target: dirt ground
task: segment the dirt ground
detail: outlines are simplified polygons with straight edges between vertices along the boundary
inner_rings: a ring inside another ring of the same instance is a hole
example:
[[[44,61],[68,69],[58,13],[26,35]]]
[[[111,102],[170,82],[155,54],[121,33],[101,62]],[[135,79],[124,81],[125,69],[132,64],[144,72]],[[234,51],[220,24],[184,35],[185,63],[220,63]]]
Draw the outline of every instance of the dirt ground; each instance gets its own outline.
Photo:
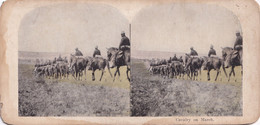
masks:
[[[117,80],[117,82],[113,83],[111,78],[104,78],[103,82],[97,81],[93,82],[89,80],[80,82],[70,78],[70,80],[60,80],[41,78],[37,78],[33,76],[33,66],[26,64],[19,64],[19,116],[130,116],[130,111],[129,82],[121,82],[122,80]],[[91,76],[88,77],[91,78]]]
[[[194,81],[178,79],[163,78],[157,75],[151,75],[147,70],[145,63],[140,61],[133,61],[131,67],[131,76],[132,80],[130,86],[129,82],[123,82],[127,78],[124,74],[124,68],[120,69],[122,70],[121,77],[117,77],[115,82],[112,82],[112,79],[107,72],[104,75],[104,80],[100,81],[91,81],[90,71],[87,75],[87,80],[81,81],[77,81],[71,78],[60,80],[41,78],[37,78],[33,76],[33,66],[26,64],[19,64],[19,116],[178,116],[242,116],[242,82],[218,82]],[[96,77],[98,78],[101,73],[97,71]]]
[[[131,92],[130,96],[131,100],[131,116],[242,116],[242,83],[239,82],[230,84],[226,82],[220,83],[216,83],[200,81],[194,81],[177,79],[163,78],[157,75],[151,75],[147,70],[145,63],[141,61],[134,61],[132,64],[131,75],[132,79],[131,86]]]

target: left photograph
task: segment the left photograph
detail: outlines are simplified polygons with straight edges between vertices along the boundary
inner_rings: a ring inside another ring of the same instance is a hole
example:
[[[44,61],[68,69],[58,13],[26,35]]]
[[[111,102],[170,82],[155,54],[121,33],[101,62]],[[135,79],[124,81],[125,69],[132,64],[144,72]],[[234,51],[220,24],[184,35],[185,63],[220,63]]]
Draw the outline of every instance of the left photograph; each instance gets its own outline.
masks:
[[[19,47],[18,53],[19,57],[18,64],[18,103],[19,116],[107,116],[130,116],[130,50],[131,26],[127,18],[115,8],[111,6],[103,4],[87,4],[71,3],[67,4],[63,3],[61,4],[49,5],[40,7],[32,10],[25,15],[20,24],[18,37]]]

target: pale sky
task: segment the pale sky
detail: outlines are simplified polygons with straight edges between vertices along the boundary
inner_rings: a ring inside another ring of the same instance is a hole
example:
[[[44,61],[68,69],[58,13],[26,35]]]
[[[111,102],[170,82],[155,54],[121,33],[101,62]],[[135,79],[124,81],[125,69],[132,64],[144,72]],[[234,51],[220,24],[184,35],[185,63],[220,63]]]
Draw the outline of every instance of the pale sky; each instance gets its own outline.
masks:
[[[213,5],[199,4],[168,4],[156,5],[144,8],[137,12],[131,21],[131,22],[117,9],[108,5],[100,4],[79,4],[60,4],[38,8],[28,13],[21,22],[19,32],[19,51],[48,52],[74,52],[74,49],[77,47],[84,53],[92,54],[96,45],[98,45],[102,55],[106,54],[106,48],[111,47],[118,47],[121,37],[120,35],[121,31],[125,31],[127,36],[129,36],[129,22],[132,26],[132,32],[131,43],[132,51],[138,50],[145,51],[157,51],[180,52],[189,52],[192,45],[199,54],[201,53],[205,54],[208,53],[210,45],[212,44],[216,50],[218,55],[221,53],[221,47],[229,46],[232,47],[236,38],[235,33],[238,31],[242,32],[240,24],[236,16],[230,11],[222,7]]]
[[[60,4],[53,6],[49,6],[38,8],[32,11],[25,16],[22,21],[20,26],[19,33],[19,51],[47,52],[69,52],[74,53],[76,46],[84,53],[88,53],[92,54],[96,45],[97,45],[101,51],[102,55],[106,55],[106,48],[113,47],[118,47],[121,39],[121,31],[125,31],[127,36],[129,33],[129,23],[127,19],[116,9],[110,6],[102,4]]]
[[[211,43],[217,51],[217,55],[221,55],[221,47],[225,47],[228,46],[233,47],[234,42],[236,38],[235,34],[237,30],[242,32],[240,24],[236,16],[230,11],[222,7],[217,6],[213,5],[199,4],[190,4],[185,3],[181,4],[176,4],[158,5],[143,9],[136,15],[132,22],[132,51],[136,50],[155,51],[183,52],[190,52],[190,47],[193,46],[196,51],[200,54],[201,53],[207,54],[209,50]]]

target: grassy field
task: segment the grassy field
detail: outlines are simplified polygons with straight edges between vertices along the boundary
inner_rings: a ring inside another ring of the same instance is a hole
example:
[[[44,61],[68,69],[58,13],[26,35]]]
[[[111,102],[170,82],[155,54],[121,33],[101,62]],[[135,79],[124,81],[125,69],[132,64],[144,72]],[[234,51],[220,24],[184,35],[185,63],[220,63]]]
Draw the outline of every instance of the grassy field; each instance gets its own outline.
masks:
[[[87,80],[79,81],[76,80],[70,76],[69,79],[62,79],[58,80],[39,77],[34,77],[33,72],[34,66],[30,64],[18,64],[19,72],[19,116],[129,116],[130,114],[130,98],[129,100],[130,84],[125,76],[126,67],[120,68],[121,73],[121,77],[117,77],[114,83],[107,70],[103,77],[102,81],[91,81],[91,73],[89,70],[87,73]],[[98,80],[101,72],[97,70],[95,75]],[[114,69],[110,70],[113,74]]]
[[[136,60],[132,62],[131,76],[132,80],[131,85],[131,92],[130,96],[131,100],[131,116],[242,116],[242,84],[239,80],[239,74],[236,78],[238,82],[232,81],[228,83],[223,72],[221,75],[222,81],[213,82],[214,70],[211,75],[212,79],[209,83],[206,79],[206,76],[202,77],[200,81],[195,81],[179,79],[165,78],[158,75],[152,75],[147,71],[147,67],[146,63],[139,60]],[[202,71],[202,75],[206,75],[206,71]]]

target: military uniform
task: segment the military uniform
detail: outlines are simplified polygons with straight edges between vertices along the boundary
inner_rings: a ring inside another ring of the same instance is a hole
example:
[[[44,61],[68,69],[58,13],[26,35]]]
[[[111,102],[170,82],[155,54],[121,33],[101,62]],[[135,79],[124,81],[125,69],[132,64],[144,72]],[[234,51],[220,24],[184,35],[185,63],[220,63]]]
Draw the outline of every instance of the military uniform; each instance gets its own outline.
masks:
[[[63,61],[63,60],[60,55],[57,60],[58,61]]]
[[[80,52],[82,51],[77,50],[76,49],[75,56],[82,56],[84,55]]]
[[[178,60],[182,63],[183,63],[183,59],[181,58]]]
[[[125,51],[123,50],[127,49],[123,47],[126,46],[130,47],[130,40],[125,36],[123,36],[119,45],[119,50]]]
[[[234,46],[235,51],[236,50],[240,50],[241,49],[243,44],[243,40],[242,36],[238,35],[240,36],[237,36]]]
[[[193,48],[190,53],[191,56],[198,56],[198,54]]]
[[[119,46],[119,50],[114,57],[116,59],[114,59],[112,67],[114,67],[117,61],[121,62],[118,60],[123,60],[124,58],[124,54],[126,50],[130,50],[130,40],[126,37],[124,32],[122,32],[121,35],[122,36]]]
[[[101,55],[101,54],[100,50],[96,48],[93,54],[93,58],[94,57],[97,55]]]
[[[241,52],[240,54],[240,52],[242,49],[243,44],[243,40],[242,36],[239,35],[241,34],[238,34],[234,45],[234,50],[235,50],[231,58],[233,59],[237,58],[240,59],[241,55],[239,55],[243,53]]]
[[[175,55],[172,59],[172,61],[177,61],[178,60],[176,56]]]
[[[67,63],[68,63],[68,62],[67,58],[64,58],[64,62]]]
[[[212,48],[211,48],[208,53],[208,57],[210,57],[212,55],[216,55],[216,51]]]

